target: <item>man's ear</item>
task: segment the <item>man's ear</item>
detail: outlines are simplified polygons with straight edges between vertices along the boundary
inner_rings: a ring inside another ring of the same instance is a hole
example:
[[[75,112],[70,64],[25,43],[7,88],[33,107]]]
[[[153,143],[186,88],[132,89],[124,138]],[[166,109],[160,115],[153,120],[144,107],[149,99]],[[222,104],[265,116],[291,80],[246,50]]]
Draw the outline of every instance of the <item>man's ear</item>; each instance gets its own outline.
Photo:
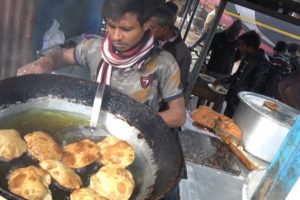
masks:
[[[169,27],[165,25],[166,26],[162,26],[162,31],[165,33],[167,33],[169,29]]]
[[[149,19],[148,21],[146,21],[143,25],[143,29],[144,31],[151,30],[151,23]]]

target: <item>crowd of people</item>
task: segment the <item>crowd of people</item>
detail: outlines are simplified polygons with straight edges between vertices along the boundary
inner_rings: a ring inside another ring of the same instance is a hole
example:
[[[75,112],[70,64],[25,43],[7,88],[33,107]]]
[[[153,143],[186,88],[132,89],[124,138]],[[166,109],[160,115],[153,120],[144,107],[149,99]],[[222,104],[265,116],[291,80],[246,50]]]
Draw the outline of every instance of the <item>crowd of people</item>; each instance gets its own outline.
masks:
[[[225,97],[227,104],[224,113],[227,117],[232,117],[239,103],[238,93],[242,91],[249,91],[265,95],[279,100],[297,109],[300,109],[299,93],[300,89],[299,85],[300,81],[299,77],[300,61],[300,46],[294,43],[288,44],[283,41],[278,41],[274,48],[274,55],[267,55],[261,47],[261,39],[258,33],[251,30],[240,35],[242,28],[242,24],[240,20],[235,20],[231,26],[224,30],[215,34],[210,45],[209,52],[209,60],[203,67],[202,72],[216,79],[214,85],[223,85],[228,88],[228,92]],[[236,72],[232,74],[234,63],[237,61],[241,61]],[[221,111],[220,105],[216,106],[212,107],[217,111]],[[189,48],[192,48],[198,45],[199,39],[194,45]],[[204,102],[201,98],[197,105]]]
[[[18,76],[33,73],[48,73],[55,69],[75,63],[90,70],[92,80],[108,84],[140,102],[149,106],[160,115],[171,128],[179,127],[185,122],[185,110],[184,93],[187,86],[191,63],[191,52],[183,40],[180,32],[175,25],[178,8],[175,3],[158,0],[153,3],[135,0],[106,0],[101,13],[107,24],[107,35],[103,38],[85,40],[74,48],[64,49],[57,47],[39,59],[18,69]],[[268,56],[260,47],[261,39],[257,32],[249,31],[241,34],[242,24],[241,20],[235,20],[231,26],[224,30],[215,34],[209,49],[210,58],[205,67],[205,73],[217,79],[215,83],[228,86],[228,92],[225,98],[227,105],[224,114],[231,118],[239,102],[237,94],[241,91],[250,91],[263,94],[280,100],[299,109],[300,102],[290,94],[298,91],[295,84],[299,79],[300,62],[299,55],[299,44],[288,44],[283,41],[279,41],[274,48],[274,55]],[[207,26],[203,28],[203,36],[207,33],[208,26],[213,20],[217,6],[208,17]],[[232,75],[234,62],[240,60],[237,71]],[[195,44],[199,43],[199,39]]]
[[[224,114],[230,117],[232,117],[239,102],[238,93],[242,91],[249,91],[265,95],[279,100],[295,108],[300,109],[300,101],[296,100],[300,91],[298,86],[300,82],[299,76],[295,76],[300,69],[299,45],[295,44],[288,45],[285,41],[279,41],[274,48],[274,55],[269,56],[260,48],[261,40],[259,35],[254,31],[249,31],[239,36],[236,41],[237,45],[235,51],[231,54],[223,53],[218,56],[218,61],[211,61],[214,62],[220,62],[224,63],[223,59],[229,63],[225,66],[219,63],[218,65],[213,65],[216,69],[211,73],[210,60],[207,66],[207,73],[218,79],[215,84],[225,84],[230,88],[225,98],[227,103],[227,104]],[[232,75],[226,78],[232,72],[233,60],[235,61],[240,58],[240,64],[236,72]],[[293,84],[289,82],[290,90],[293,90],[293,95],[292,92],[287,93],[286,89],[281,82],[285,82],[293,80]],[[211,46],[212,54],[216,52],[218,47]],[[221,66],[228,70],[222,71]],[[288,102],[292,99],[293,103]],[[225,78],[219,78],[225,76]]]
[[[229,57],[225,53],[219,56],[219,60],[223,58],[231,61],[233,56],[236,60],[239,55],[241,55],[241,62],[236,72],[232,75],[226,78],[220,79],[215,82],[218,84],[228,84],[229,90],[225,98],[227,103],[227,104],[224,114],[230,117],[232,117],[239,102],[238,93],[242,91],[249,91],[265,95],[279,100],[297,109],[300,109],[300,103],[298,95],[300,91],[298,86],[300,82],[299,75],[300,67],[299,46],[296,44],[292,44],[288,45],[285,41],[278,41],[274,48],[274,54],[268,57],[263,50],[259,48],[261,41],[260,36],[254,31],[249,31],[239,36],[237,40],[238,44],[236,49],[236,53]],[[228,65],[228,71],[220,74],[226,76],[232,71],[232,65]],[[217,78],[221,76],[214,74],[207,72]]]

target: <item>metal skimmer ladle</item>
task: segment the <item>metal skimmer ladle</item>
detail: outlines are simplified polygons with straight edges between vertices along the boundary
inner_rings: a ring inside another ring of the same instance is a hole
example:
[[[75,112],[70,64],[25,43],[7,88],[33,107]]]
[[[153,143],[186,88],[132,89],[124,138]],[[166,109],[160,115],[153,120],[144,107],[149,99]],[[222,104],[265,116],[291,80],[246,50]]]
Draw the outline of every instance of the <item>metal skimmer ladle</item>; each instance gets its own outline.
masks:
[[[57,132],[52,135],[55,139],[63,145],[70,143],[79,141],[85,139],[90,139],[95,141],[103,139],[103,137],[107,135],[108,133],[104,128],[98,127],[97,128],[99,116],[101,112],[102,102],[105,91],[106,85],[101,83],[98,83],[96,94],[94,100],[90,119],[90,123],[89,127],[87,126],[83,126],[68,128],[61,131]]]

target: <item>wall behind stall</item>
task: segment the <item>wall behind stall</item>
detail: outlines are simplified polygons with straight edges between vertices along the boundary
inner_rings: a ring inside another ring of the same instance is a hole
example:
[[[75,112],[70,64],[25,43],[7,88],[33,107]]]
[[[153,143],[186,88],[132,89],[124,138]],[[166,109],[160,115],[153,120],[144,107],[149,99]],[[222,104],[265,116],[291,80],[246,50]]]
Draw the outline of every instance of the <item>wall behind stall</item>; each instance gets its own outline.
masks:
[[[14,76],[18,68],[23,65],[36,59],[36,51],[41,49],[43,41],[43,35],[50,27],[52,25],[53,19],[57,19],[61,26],[60,29],[65,33],[66,39],[85,33],[97,34],[100,32],[101,18],[101,7],[104,0],[0,0],[0,80]]]
[[[32,57],[32,49],[31,42],[35,16],[36,6],[37,0],[0,0],[0,79],[12,76],[16,71],[17,67],[29,61]]]

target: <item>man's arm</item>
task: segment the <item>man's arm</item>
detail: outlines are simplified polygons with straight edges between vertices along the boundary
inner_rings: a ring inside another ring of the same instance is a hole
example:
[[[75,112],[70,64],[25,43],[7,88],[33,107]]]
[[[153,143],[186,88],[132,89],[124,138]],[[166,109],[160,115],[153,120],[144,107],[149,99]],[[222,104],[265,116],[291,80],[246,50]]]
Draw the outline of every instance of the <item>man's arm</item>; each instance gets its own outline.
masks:
[[[231,83],[234,79],[236,75],[236,73],[226,78],[220,79],[219,79],[213,82],[215,83],[212,84],[219,85],[224,85],[231,84]]]
[[[58,69],[65,66],[74,64],[75,63],[74,52],[74,48],[63,50],[65,49],[59,48],[55,48],[48,53],[44,56],[33,62],[25,65],[23,67],[19,68],[17,72],[17,76],[29,74],[42,74],[49,73],[55,69]]]
[[[175,99],[168,102],[169,109],[165,111],[157,113],[160,115],[170,128],[174,128],[179,127],[183,125],[186,119],[186,115],[184,99],[185,98],[182,97]]]

